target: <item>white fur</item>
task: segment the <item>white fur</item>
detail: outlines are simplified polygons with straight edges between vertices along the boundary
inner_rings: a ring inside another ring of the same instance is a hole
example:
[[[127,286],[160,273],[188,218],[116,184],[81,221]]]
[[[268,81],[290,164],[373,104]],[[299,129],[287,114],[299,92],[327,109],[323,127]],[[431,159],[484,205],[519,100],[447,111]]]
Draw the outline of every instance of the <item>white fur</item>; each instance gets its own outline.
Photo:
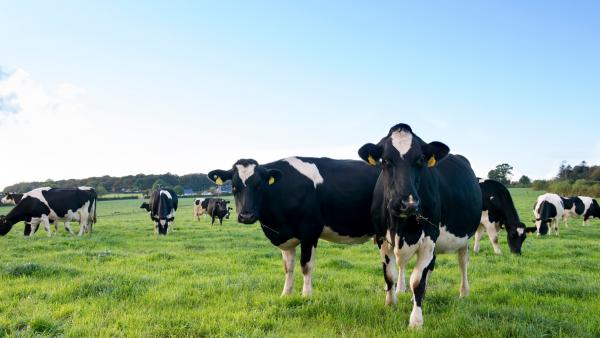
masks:
[[[562,201],[559,195],[550,193],[545,193],[545,194],[538,196],[533,212],[536,219],[535,224],[538,229],[538,235],[539,233],[539,229],[541,225],[541,221],[536,220],[540,217],[539,212],[540,205],[544,201],[551,203],[555,206],[557,214],[553,220],[548,224],[549,230],[553,228],[558,236],[558,225],[559,219],[563,218],[564,210],[564,206]]]
[[[312,274],[315,263],[316,255],[316,248],[313,246],[311,249],[311,257],[310,259],[303,268],[303,285],[302,296],[307,297],[312,295]]]
[[[591,205],[593,200],[591,197],[582,196],[578,196],[579,199],[583,202],[584,206],[584,210],[582,215],[585,215],[586,211],[587,212]]]
[[[246,180],[254,174],[255,169],[256,165],[255,164],[251,164],[247,166],[242,166],[244,165],[237,164],[236,166],[238,173],[238,175],[242,181],[245,187],[246,185]]]
[[[400,157],[403,158],[406,153],[411,149],[412,141],[413,136],[411,132],[404,130],[394,131],[391,136],[393,146],[397,149],[400,154]]]
[[[295,247],[290,250],[282,250],[282,256],[284,267],[285,276],[285,280],[284,287],[282,292],[282,296],[289,295],[293,292],[293,274],[295,262],[295,258],[296,252]]]
[[[446,226],[440,225],[440,234],[435,244],[436,253],[445,252],[452,252],[456,251],[461,248],[466,246],[468,243],[469,237],[467,236],[462,237],[458,237],[447,231]]]
[[[324,239],[330,242],[338,243],[343,244],[359,244],[364,243],[370,239],[370,236],[354,237],[347,236],[341,235],[334,231],[329,227],[325,226],[320,236],[320,238]]]
[[[161,195],[165,195],[170,199],[172,199],[172,196],[169,191],[165,190],[161,190],[160,193]]]
[[[299,239],[295,238],[292,238],[279,245],[278,246],[279,249],[284,250],[289,250],[293,249],[300,243]]]
[[[423,237],[420,242],[417,251],[417,260],[410,278],[410,284],[413,291],[413,307],[409,322],[409,328],[418,328],[422,327],[423,323],[422,310],[420,306],[417,306],[416,300],[414,300],[414,291],[419,284],[422,278],[427,278],[428,275],[423,276],[423,271],[430,263],[433,258],[434,251],[437,245],[430,237]]]
[[[313,163],[305,162],[301,160],[296,157],[290,157],[282,160],[287,162],[295,169],[303,175],[310,179],[313,183],[315,188],[316,188],[318,184],[323,184],[324,180],[319,171],[318,167]]]
[[[480,220],[480,224],[475,234],[474,244],[473,251],[478,253],[480,249],[480,242],[484,234],[487,230],[488,235],[493,247],[496,254],[502,254],[498,242],[498,233],[500,229],[500,225],[496,222],[490,222],[489,217],[488,211],[482,211],[481,219]],[[519,228],[521,231],[525,231],[523,229]]]

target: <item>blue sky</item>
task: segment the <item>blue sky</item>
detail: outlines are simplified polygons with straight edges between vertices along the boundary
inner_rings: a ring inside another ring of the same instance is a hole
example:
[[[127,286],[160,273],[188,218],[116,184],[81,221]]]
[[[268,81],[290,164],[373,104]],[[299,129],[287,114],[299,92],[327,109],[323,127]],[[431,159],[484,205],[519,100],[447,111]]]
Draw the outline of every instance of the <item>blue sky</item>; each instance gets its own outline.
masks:
[[[562,160],[600,164],[600,139],[597,135],[600,117],[600,6],[599,2],[498,1],[474,2],[442,1],[423,4],[392,2],[362,3],[340,2],[152,2],[21,2],[3,3],[0,20],[0,135],[3,139],[4,166],[0,175],[0,187],[19,181],[144,173],[190,173],[230,167],[237,158],[252,157],[263,163],[292,155],[357,158],[356,151],[363,143],[377,141],[397,122],[406,122],[426,141],[440,140],[470,159],[477,174],[483,176],[498,163],[507,162],[515,167],[515,174],[539,178],[553,176]]]

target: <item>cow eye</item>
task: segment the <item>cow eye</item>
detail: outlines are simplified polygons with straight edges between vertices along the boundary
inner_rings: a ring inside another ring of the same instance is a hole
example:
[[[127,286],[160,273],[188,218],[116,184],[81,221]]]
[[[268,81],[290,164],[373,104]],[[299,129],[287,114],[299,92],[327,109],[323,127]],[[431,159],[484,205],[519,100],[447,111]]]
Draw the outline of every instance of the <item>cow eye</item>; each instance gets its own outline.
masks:
[[[391,162],[388,160],[384,158],[382,158],[381,162],[383,167],[389,168],[390,166],[391,168]]]
[[[418,158],[415,163],[416,163],[417,166],[422,167],[425,165],[425,160],[423,156],[422,156]]]

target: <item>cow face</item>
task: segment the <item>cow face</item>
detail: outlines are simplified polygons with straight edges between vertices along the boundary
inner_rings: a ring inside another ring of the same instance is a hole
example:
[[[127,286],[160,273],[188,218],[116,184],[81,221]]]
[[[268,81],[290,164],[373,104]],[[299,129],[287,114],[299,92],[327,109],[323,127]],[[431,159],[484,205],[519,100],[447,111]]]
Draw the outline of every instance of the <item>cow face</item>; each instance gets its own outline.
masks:
[[[8,220],[7,221],[6,216],[2,215],[0,215],[0,235],[4,236],[5,235],[11,230],[12,226]]]
[[[527,236],[527,233],[532,233],[537,231],[537,227],[526,227],[525,223],[519,222],[516,227],[511,227],[507,226],[506,231],[507,229],[507,241],[511,252],[520,255],[523,242],[524,242]]]
[[[438,142],[426,143],[413,133],[410,127],[404,124],[399,124],[391,128],[388,135],[377,144],[366,144],[358,150],[359,156],[369,164],[376,165],[380,160],[382,167],[382,177],[386,207],[392,217],[406,217],[419,213],[420,207],[420,200],[419,191],[421,178],[427,171],[448,154],[449,149],[445,144]]]
[[[151,211],[151,209],[149,203],[145,202],[140,206],[140,208],[145,210],[149,212]]]
[[[245,224],[252,224],[258,220],[260,216],[260,210],[264,199],[265,191],[278,182],[281,178],[282,174],[279,170],[271,169],[259,165],[255,160],[249,159],[243,159],[236,162],[231,170],[226,171],[222,170],[217,170],[211,171],[208,175],[209,179],[213,180],[216,184],[222,184],[228,180],[232,180],[232,190],[234,195],[238,217],[238,222]]]

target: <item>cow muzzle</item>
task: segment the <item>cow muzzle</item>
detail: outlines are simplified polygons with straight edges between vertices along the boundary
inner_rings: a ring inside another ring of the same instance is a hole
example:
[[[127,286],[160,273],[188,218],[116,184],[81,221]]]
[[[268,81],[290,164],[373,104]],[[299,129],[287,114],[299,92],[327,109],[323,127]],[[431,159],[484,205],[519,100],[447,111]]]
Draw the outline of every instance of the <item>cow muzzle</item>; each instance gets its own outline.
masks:
[[[257,221],[257,217],[256,214],[252,213],[240,213],[238,216],[238,222],[244,224],[252,224],[256,222]]]

